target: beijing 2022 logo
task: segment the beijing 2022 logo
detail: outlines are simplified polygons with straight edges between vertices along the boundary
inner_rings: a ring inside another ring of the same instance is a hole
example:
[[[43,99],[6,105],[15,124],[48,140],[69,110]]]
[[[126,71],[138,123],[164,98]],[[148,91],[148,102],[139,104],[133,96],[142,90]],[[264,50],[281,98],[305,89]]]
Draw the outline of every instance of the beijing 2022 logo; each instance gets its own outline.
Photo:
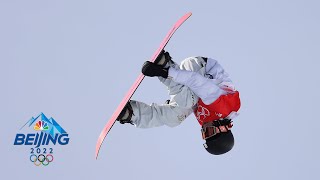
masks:
[[[54,161],[54,148],[56,144],[63,145],[68,145],[70,138],[69,140],[68,134],[52,117],[48,119],[43,113],[42,113],[35,118],[33,116],[25,125],[20,128],[20,131],[25,130],[26,126],[35,131],[35,133],[17,133],[14,141],[14,145],[19,145],[34,146],[30,148],[30,154],[28,158],[34,165],[39,166],[44,165],[42,166],[47,166]]]

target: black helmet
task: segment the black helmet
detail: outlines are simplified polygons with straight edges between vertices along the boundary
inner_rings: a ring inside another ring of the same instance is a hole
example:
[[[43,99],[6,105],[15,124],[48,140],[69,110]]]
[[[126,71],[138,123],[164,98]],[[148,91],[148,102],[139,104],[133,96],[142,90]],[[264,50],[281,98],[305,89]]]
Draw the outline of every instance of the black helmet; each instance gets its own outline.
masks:
[[[233,148],[234,144],[234,138],[232,133],[229,129],[227,132],[221,132],[207,139],[206,138],[206,142],[204,145],[205,149],[210,153],[216,155],[220,155],[225,153],[229,151]]]

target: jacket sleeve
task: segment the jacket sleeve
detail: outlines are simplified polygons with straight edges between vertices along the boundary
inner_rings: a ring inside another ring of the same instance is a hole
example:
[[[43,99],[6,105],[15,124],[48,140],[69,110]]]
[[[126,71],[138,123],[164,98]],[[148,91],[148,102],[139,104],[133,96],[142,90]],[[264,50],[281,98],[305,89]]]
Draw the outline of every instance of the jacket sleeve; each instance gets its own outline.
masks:
[[[228,91],[226,91],[226,87],[233,87],[232,83],[227,74],[217,61],[209,58],[205,68],[205,72],[201,74],[201,73],[197,72],[178,69],[170,68],[169,71],[169,77],[171,77],[173,81],[186,86],[190,88],[205,104],[210,104],[220,97],[222,95],[228,94]]]

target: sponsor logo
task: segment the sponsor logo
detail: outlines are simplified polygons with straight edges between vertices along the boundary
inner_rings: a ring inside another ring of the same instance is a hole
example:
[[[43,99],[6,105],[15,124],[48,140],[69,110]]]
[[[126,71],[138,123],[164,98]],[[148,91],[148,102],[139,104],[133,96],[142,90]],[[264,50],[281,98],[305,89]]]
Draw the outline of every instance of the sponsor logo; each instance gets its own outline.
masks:
[[[34,165],[39,166],[44,165],[42,166],[47,166],[54,161],[54,148],[58,145],[66,145],[70,142],[69,134],[59,125],[55,119],[51,118],[47,118],[44,113],[42,113],[35,117],[37,118],[32,117],[27,123],[20,128],[20,131],[27,131],[27,133],[17,133],[14,140],[14,146],[26,146],[30,147],[31,146],[30,150],[29,159]],[[28,132],[33,129],[32,133]]]
[[[221,118],[223,114],[221,113],[215,112],[215,115],[220,118]]]

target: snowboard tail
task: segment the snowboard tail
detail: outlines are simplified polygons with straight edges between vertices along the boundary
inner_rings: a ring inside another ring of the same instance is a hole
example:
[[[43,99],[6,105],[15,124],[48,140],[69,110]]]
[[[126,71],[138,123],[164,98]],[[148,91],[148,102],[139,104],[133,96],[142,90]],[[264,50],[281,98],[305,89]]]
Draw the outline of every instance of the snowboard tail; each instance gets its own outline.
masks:
[[[140,74],[129,90],[126,94],[125,96],[105,126],[100,134],[96,145],[95,157],[97,160],[99,152],[99,151],[104,140],[106,136],[109,132],[114,124],[115,124],[116,120],[120,113],[132,96],[144,78],[145,77],[141,72]],[[158,48],[153,55],[150,61],[154,62],[157,57],[160,53],[165,47],[175,32],[192,14],[193,13],[189,12],[179,19],[170,30]]]

